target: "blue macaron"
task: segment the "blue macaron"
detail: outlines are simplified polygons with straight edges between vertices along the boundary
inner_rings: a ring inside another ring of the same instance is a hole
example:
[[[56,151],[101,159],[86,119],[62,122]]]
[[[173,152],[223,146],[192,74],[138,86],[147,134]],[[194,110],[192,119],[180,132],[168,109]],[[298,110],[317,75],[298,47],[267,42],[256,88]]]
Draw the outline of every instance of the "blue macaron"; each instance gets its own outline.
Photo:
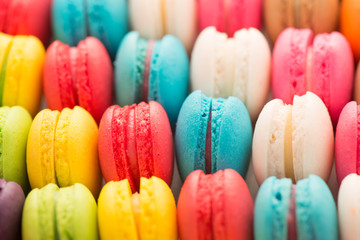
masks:
[[[181,106],[187,95],[189,78],[189,63],[187,54],[181,42],[175,37],[171,35],[166,35],[160,40],[147,40],[140,37],[138,32],[133,31],[127,34],[124,38],[118,51],[115,62],[115,80],[116,100],[119,105],[123,106],[150,100],[159,102],[164,108],[172,125],[176,122]]]
[[[292,185],[292,180],[287,178],[279,179],[275,177],[270,177],[264,181],[259,190],[255,203],[255,210],[254,223],[255,239],[261,240],[270,239],[279,240],[294,239],[287,236],[296,234],[298,240],[305,239],[322,239],[333,240],[338,239],[338,227],[336,207],[333,197],[326,183],[319,177],[315,175],[309,175],[309,177],[298,181],[296,185]]]
[[[252,139],[252,126],[248,111],[243,103],[238,98],[232,97],[225,99],[219,98],[217,99],[205,96],[201,91],[195,91],[188,96],[183,105],[180,111],[176,128],[175,140],[177,161],[181,177],[184,181],[186,176],[196,169],[202,169],[206,174],[214,173],[219,170],[230,168],[238,172],[245,178],[248,168],[251,153]]]
[[[114,58],[119,45],[122,39],[128,30],[128,8],[126,0],[54,0],[52,8],[52,25],[55,39],[59,40],[71,46],[75,46],[82,40],[89,36],[93,36],[99,39],[105,46],[112,58]]]

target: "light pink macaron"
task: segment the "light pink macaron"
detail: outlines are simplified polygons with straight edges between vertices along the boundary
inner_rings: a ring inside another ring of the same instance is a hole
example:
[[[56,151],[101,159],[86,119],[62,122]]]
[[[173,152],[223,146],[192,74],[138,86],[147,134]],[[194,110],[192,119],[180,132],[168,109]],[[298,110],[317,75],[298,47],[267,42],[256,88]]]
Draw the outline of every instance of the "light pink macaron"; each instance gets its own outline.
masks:
[[[302,29],[286,28],[280,35],[276,42],[273,53],[272,78],[272,86],[274,98],[279,98],[288,104],[292,103],[293,95],[304,95],[307,91],[311,91],[320,97],[324,102],[328,109],[335,127],[341,111],[345,104],[350,101],[352,92],[354,69],[353,57],[350,46],[344,36],[338,32],[319,34],[314,37],[311,29]]]
[[[355,101],[347,103],[340,115],[338,125],[336,130],[335,145],[335,156],[336,172],[338,183],[341,184],[342,180],[348,175],[352,173],[360,174],[360,109],[360,105],[357,105]]]

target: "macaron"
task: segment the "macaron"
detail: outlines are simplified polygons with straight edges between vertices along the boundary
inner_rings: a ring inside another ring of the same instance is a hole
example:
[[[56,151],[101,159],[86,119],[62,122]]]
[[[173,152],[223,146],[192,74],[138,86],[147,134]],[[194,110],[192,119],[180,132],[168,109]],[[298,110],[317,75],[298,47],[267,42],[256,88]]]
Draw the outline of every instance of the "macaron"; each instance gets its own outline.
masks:
[[[112,103],[113,85],[113,71],[111,59],[102,43],[97,39],[93,37],[88,37],[84,40],[79,42],[78,47],[71,47],[59,41],[53,42],[49,47],[46,53],[44,68],[44,90],[47,106],[51,109],[61,111],[64,107],[72,108],[76,105],[79,105],[87,110],[95,119],[99,123],[103,113]]]
[[[218,32],[214,27],[209,27],[202,31],[196,41],[191,58],[191,90],[202,90],[206,95],[216,97],[225,97],[234,96],[239,98],[246,106],[254,123],[262,108],[265,104],[268,97],[270,85],[271,58],[271,54],[269,46],[263,34],[255,28],[243,29],[236,32],[233,38],[228,38],[226,34]]]
[[[160,104],[151,100],[148,104],[143,102],[129,106],[120,107],[116,105],[109,107],[104,114],[99,126],[98,146],[100,165],[106,182],[127,179],[133,193],[139,190],[140,184],[140,177],[150,178],[152,176],[156,176],[164,180],[170,187],[173,171],[173,139],[170,124],[166,113]]]
[[[1,239],[14,240],[21,239],[21,220],[23,207],[25,199],[24,193],[20,185],[15,182],[10,181],[8,182],[4,179],[0,179],[0,233]]]
[[[264,22],[266,31],[271,41],[274,43],[280,33],[287,27],[304,28],[309,28],[313,30],[315,34],[327,32],[331,32],[337,29],[339,12],[339,0],[289,0],[285,1],[281,0],[264,0]]]
[[[19,106],[13,107],[0,107],[0,147],[1,151],[0,160],[0,179],[3,178],[8,181],[13,181],[18,183],[26,193],[29,191],[29,182],[26,167],[26,148],[28,135],[32,120],[30,114],[23,108]]]
[[[132,194],[131,188],[127,179],[116,182],[110,181],[103,187],[98,200],[98,218],[100,238],[104,240],[111,239],[163,239],[174,240],[178,239],[176,215],[176,208],[175,201],[170,188],[163,180],[153,176],[149,179],[141,176],[139,192]]]
[[[121,106],[129,105],[143,101],[148,101],[152,100],[157,101],[163,106],[166,111],[172,125],[176,122],[180,108],[187,95],[188,90],[189,70],[189,64],[186,52],[180,41],[174,36],[168,35],[157,41],[140,38],[139,33],[134,31],[127,34],[122,42],[116,57],[115,66],[115,88],[116,102]]]
[[[275,99],[266,104],[259,116],[254,132],[252,157],[255,176],[259,185],[270,176],[275,176],[279,178],[291,178],[294,183],[313,174],[320,176],[324,181],[328,180],[333,165],[334,149],[334,135],[330,117],[328,112],[324,104],[319,97],[309,91],[301,97],[294,95],[293,105],[286,105],[281,99]]]
[[[68,187],[60,188],[54,184],[49,184],[40,189],[33,189],[26,198],[23,211],[22,222],[22,239],[26,240],[47,239],[51,240],[60,239],[71,239],[75,240],[84,239],[94,240],[98,239],[97,212],[97,207],[95,199],[89,190],[83,185],[78,183]]]
[[[356,60],[360,60],[360,45],[359,41],[360,35],[360,30],[358,27],[360,23],[360,15],[359,17],[360,9],[360,1],[358,0],[342,0],[341,2],[340,17],[340,29],[341,31],[349,42]]]
[[[43,66],[45,55],[45,51],[44,47],[39,39],[33,36],[24,36],[18,35],[14,37],[6,34],[0,33],[0,106],[14,106],[19,105],[25,108],[33,116],[35,116],[40,106],[42,87],[41,88]]]
[[[0,5],[0,32],[1,32],[13,35],[32,35],[38,38],[46,45],[50,39],[51,32],[50,25],[50,20],[51,0],[16,0],[18,1],[10,0],[1,0]]]
[[[175,137],[176,157],[181,178],[184,180],[192,171],[199,169],[203,171],[207,174],[211,174],[223,169],[230,168],[235,170],[245,177],[247,172],[251,153],[252,133],[252,127],[250,118],[245,106],[238,98],[230,97],[227,99],[206,97],[201,91],[195,91],[188,96],[183,105],[180,112],[177,124]]]
[[[197,35],[197,3],[193,0],[156,0],[152,1],[136,0],[129,0],[129,15],[131,29],[138,31],[141,37],[147,39],[155,39],[159,40],[167,34],[170,34],[175,36],[181,41],[188,53],[190,53]]]
[[[114,58],[119,45],[122,39],[128,30],[128,5],[126,0],[53,0],[52,9],[52,26],[55,39],[59,40],[64,43],[72,46],[76,45],[87,36],[93,36],[99,39],[105,46],[112,58]]]
[[[338,125],[336,129],[335,144],[335,162],[337,179],[339,184],[340,185],[344,178],[351,173],[355,173],[360,174],[360,167],[359,163],[360,155],[359,149],[360,143],[360,134],[359,130],[360,114],[360,105],[353,101],[347,104],[342,111],[340,116]]]
[[[255,201],[254,230],[255,239],[260,240],[275,239],[319,239],[338,240],[338,225],[336,207],[335,202],[329,189],[325,182],[319,177],[315,175],[309,175],[308,178],[298,181],[296,185],[292,184],[292,180],[288,178],[278,179],[275,177],[269,177],[260,187]]]
[[[231,169],[225,169],[224,171],[220,170],[213,174],[206,175],[203,171],[197,170],[191,173],[186,179],[180,193],[177,208],[178,226],[181,240],[202,239],[226,239],[230,240],[241,239],[253,239],[253,218],[254,204],[247,186],[242,177],[235,171]]]
[[[272,83],[273,97],[282,99],[286,104],[291,104],[294,95],[303,95],[307,91],[311,91],[318,95],[324,102],[328,109],[335,127],[341,111],[345,104],[351,100],[354,74],[354,68],[353,57],[350,46],[344,36],[338,32],[334,32],[330,34],[319,34],[314,37],[311,29],[300,29],[288,28],[282,32],[277,40],[273,51],[272,72]]]
[[[230,37],[234,36],[235,32],[243,28],[248,28],[252,27],[254,28],[261,29],[262,11],[262,0],[198,0],[198,25],[200,30],[202,30],[209,26],[213,26],[221,32],[227,33]]]
[[[360,60],[357,65],[357,67],[356,71],[354,84],[353,99],[354,100],[359,104],[360,104]]]
[[[87,187],[96,198],[100,192],[101,180],[101,175],[98,160],[97,146],[98,132],[98,128],[96,123],[89,113],[81,107],[77,106],[73,109],[66,108],[61,111],[45,109],[40,112],[35,118],[31,126],[27,144],[27,170],[31,187],[34,188],[40,188],[50,183],[54,183],[61,187],[71,186],[76,183],[81,183]]]
[[[339,225],[340,235],[341,239],[352,240],[359,239],[360,233],[358,225],[360,218],[360,205],[359,201],[360,195],[359,187],[360,181],[360,176],[355,173],[352,173],[345,177],[342,182],[339,189],[338,198],[338,203],[337,201],[338,207]]]

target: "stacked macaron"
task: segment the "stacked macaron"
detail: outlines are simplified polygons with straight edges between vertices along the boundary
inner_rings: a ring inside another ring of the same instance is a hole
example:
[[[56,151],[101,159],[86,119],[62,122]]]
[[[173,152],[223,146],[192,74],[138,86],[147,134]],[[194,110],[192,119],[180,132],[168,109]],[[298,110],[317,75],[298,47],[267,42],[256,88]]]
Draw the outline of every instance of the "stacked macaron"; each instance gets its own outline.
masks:
[[[360,21],[360,0],[258,0],[0,0],[0,239],[214,239],[339,239],[358,239],[360,215],[359,193],[360,177],[360,89],[360,67],[354,71],[360,56],[360,32],[357,28]],[[334,199],[339,199],[337,211]]]

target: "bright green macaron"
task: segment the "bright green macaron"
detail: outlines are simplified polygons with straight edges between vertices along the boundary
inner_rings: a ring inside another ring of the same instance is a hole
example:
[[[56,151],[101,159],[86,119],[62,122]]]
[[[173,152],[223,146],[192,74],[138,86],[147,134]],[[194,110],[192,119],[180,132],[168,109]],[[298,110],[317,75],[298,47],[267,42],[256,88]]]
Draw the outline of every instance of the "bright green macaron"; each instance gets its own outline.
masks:
[[[73,240],[82,239],[93,240],[98,239],[97,212],[97,206],[94,198],[90,191],[83,185],[78,183],[72,186],[59,189],[57,185],[51,183],[40,189],[35,189],[30,192],[25,201],[22,220],[22,237],[24,240],[47,239],[71,239]]]
[[[29,190],[29,184],[26,167],[26,147],[28,134],[32,121],[30,114],[23,108],[19,106],[13,107],[1,107],[0,110],[0,179],[3,178],[9,181],[17,182],[23,189],[26,194]]]

